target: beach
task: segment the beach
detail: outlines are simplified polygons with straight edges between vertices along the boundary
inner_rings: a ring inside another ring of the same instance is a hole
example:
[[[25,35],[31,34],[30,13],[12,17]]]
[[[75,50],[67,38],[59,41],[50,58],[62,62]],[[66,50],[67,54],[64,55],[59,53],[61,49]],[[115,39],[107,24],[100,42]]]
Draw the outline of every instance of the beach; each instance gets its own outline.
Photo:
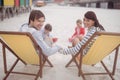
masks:
[[[51,5],[47,5],[43,7],[32,7],[32,9],[34,9],[41,10],[45,15],[45,24],[48,23],[49,23],[53,26],[52,35],[58,38],[58,41],[55,43],[65,48],[71,45],[68,41],[68,38],[73,34],[75,26],[76,26],[76,21],[77,19],[81,19],[83,20],[84,15],[86,12],[91,10],[95,12],[100,22],[104,27],[106,31],[111,32],[120,32],[120,10],[114,9],[107,9],[93,8],[77,7],[65,6]],[[54,67],[50,67],[46,66],[43,68],[43,78],[39,78],[38,80],[82,80],[82,77],[78,77],[78,70],[74,63],[72,63],[73,67],[71,67],[65,68],[65,66],[69,61],[72,58],[71,55],[64,55],[57,52],[57,53],[49,57],[49,58],[52,63]],[[22,24],[23,24],[28,22],[29,12],[21,14],[20,14],[8,19],[7,18],[3,21],[0,21],[0,31],[18,31]],[[15,70],[20,71],[31,72],[36,73],[36,72],[38,69],[38,67],[35,67],[31,65],[25,66],[23,63],[19,62],[16,67]],[[25,75],[11,74],[10,75],[7,80],[33,80],[34,78],[35,77]],[[102,68],[100,62],[93,67],[84,65],[83,68],[86,72],[93,71],[103,71],[104,69]],[[3,58],[2,50],[2,46],[0,43],[0,80],[2,80],[5,75],[4,73]],[[107,75],[102,76],[104,75],[99,76],[95,75],[97,76],[86,76],[87,80],[111,80],[109,76]],[[110,54],[103,60],[108,67],[109,69],[110,67],[111,69],[114,58],[114,54]],[[115,80],[119,80],[120,76],[120,50],[119,52],[118,59],[116,67],[116,71],[114,76]],[[7,60],[8,65],[7,65],[9,69],[11,65],[15,60],[16,58],[11,52],[7,51],[7,56],[8,62]],[[114,53],[113,51],[112,53]],[[48,65],[47,63],[46,65]]]

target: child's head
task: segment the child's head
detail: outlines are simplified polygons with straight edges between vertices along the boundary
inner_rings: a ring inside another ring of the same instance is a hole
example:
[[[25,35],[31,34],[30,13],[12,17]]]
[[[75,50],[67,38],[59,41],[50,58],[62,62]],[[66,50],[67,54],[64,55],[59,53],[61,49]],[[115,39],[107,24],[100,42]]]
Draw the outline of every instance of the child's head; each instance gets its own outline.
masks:
[[[77,26],[80,27],[82,26],[82,20],[78,19],[76,22]]]
[[[52,26],[50,24],[46,24],[44,28],[45,29],[45,33],[48,33],[52,31]]]

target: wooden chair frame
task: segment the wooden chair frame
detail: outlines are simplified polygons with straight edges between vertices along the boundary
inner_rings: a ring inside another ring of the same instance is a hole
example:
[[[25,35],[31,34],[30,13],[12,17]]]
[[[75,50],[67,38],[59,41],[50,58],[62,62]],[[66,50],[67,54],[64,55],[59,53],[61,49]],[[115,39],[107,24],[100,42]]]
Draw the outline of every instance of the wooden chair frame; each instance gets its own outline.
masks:
[[[88,45],[86,44],[89,44],[89,43],[94,37],[102,35],[107,35],[120,36],[120,33],[106,32],[97,32],[95,33],[91,36],[91,37],[85,44],[85,45],[82,46],[79,52],[75,55],[73,56],[72,54],[72,59],[67,63],[65,67],[68,67],[72,62],[76,62],[75,63],[78,69],[78,76],[80,76],[81,75],[83,79],[84,80],[86,80],[85,75],[101,75],[108,74],[112,80],[114,80],[114,77],[113,76],[115,73],[117,60],[119,49],[120,44],[115,48],[114,47],[113,52],[115,50],[115,54],[114,61],[112,69],[112,71],[108,70],[107,66],[106,66],[102,60],[100,62],[104,68],[106,72],[100,73],[93,73],[95,72],[91,73],[83,72],[82,67],[83,63],[82,65],[83,53],[84,48]],[[76,57],[77,57],[80,56],[80,59],[78,61],[77,63]],[[94,64],[91,65],[94,66]]]
[[[15,35],[25,35],[29,37],[32,41],[34,45],[35,50],[38,50],[39,61],[39,65],[36,66],[39,66],[39,72],[38,70],[37,74],[29,73],[17,72],[13,71],[13,70],[18,62],[19,61],[20,61],[24,64],[26,65],[28,64],[15,54],[14,50],[13,50],[5,43],[3,39],[0,39],[0,42],[2,45],[3,61],[4,65],[4,71],[6,75],[5,76],[3,79],[4,80],[8,79],[7,78],[10,74],[11,73],[21,74],[35,76],[35,80],[37,80],[39,76],[42,78],[42,70],[45,63],[46,62],[51,66],[49,67],[53,67],[52,63],[47,59],[49,58],[45,56],[42,52],[41,48],[40,47],[34,39],[30,33],[26,32],[18,32],[4,31],[0,31],[0,34],[3,34],[10,35],[8,34],[12,35],[10,34]],[[7,65],[6,50],[4,49],[8,49],[11,53],[12,52],[14,56],[16,56],[17,59],[16,60],[9,70],[7,69]]]

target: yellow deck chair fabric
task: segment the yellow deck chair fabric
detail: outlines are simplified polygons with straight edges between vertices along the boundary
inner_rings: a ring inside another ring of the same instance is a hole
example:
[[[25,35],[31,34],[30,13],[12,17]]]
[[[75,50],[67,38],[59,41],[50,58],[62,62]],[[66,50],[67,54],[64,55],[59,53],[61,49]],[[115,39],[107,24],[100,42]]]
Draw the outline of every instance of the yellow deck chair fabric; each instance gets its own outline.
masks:
[[[78,74],[79,76],[81,75],[83,79],[83,80],[87,80],[85,79],[85,75],[105,75],[105,74],[109,75],[112,80],[114,80],[114,79],[113,75],[115,74],[117,59],[119,50],[120,42],[120,33],[110,32],[98,32],[94,33],[91,37],[85,44],[86,45],[83,45],[79,52],[75,55],[72,55],[72,58],[66,65],[67,68],[72,62],[76,62],[75,63],[78,69]],[[82,68],[83,63],[84,64],[88,65],[92,65],[92,66],[96,64],[96,63],[100,62],[105,70],[104,72],[84,72]],[[109,70],[103,61],[103,59],[111,53],[114,52],[112,51],[116,51],[113,53],[115,53],[113,65],[111,68],[113,69]],[[95,41],[86,54],[86,55],[83,56],[83,52],[86,46],[90,43],[92,39],[93,39],[96,38],[96,40]],[[97,39],[96,37],[97,35]]]
[[[4,71],[6,75],[5,76],[3,79],[4,80],[8,79],[7,78],[10,74],[11,73],[21,74],[35,76],[35,80],[37,80],[39,76],[40,77],[42,78],[42,71],[43,67],[46,62],[51,66],[49,67],[53,67],[53,66],[50,61],[49,61],[47,56],[45,56],[42,52],[42,50],[35,40],[30,33],[26,32],[20,32],[4,31],[0,31],[0,42],[2,45],[3,60],[4,66]],[[38,72],[34,74],[35,73],[21,72],[15,72],[14,69],[16,65],[18,62],[19,61],[20,61],[26,65],[29,64],[34,64],[35,67],[37,65],[39,68]],[[6,54],[7,54],[6,49],[10,51],[13,55],[15,55],[17,59],[16,60],[12,65],[9,70],[8,70]]]
[[[9,35],[3,34],[5,35],[1,35],[1,36],[7,44],[16,54],[17,55],[24,61],[28,64],[39,64],[39,59],[38,54],[35,49],[33,45],[31,40],[30,39],[27,35]]]
[[[81,63],[85,64],[89,64],[89,65],[98,63],[99,62],[102,60],[103,60],[103,58],[112,52],[114,48],[118,46],[119,43],[120,45],[120,35],[119,37],[117,36],[112,36],[102,35],[100,36],[99,36],[88,52],[83,58],[83,62]]]

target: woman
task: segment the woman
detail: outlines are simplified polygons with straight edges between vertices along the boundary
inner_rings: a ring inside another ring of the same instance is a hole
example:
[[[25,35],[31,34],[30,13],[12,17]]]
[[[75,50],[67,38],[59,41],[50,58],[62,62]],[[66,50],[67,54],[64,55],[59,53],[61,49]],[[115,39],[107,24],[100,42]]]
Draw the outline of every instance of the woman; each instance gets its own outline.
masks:
[[[88,30],[86,36],[84,36],[84,38],[79,42],[77,43],[76,41],[77,44],[73,47],[64,49],[60,51],[60,53],[65,54],[74,54],[78,53],[82,46],[83,45],[87,42],[90,37],[97,31],[104,31],[104,29],[102,25],[100,25],[95,13],[93,11],[89,11],[85,13],[83,21],[84,26],[88,28]],[[91,46],[87,46],[85,49],[83,54],[86,54],[90,47]],[[92,46],[92,43],[91,44]]]
[[[29,22],[25,24],[24,23],[20,29],[21,32],[30,32],[38,44],[41,48],[43,52],[46,56],[49,56],[54,54],[60,50],[61,48],[61,47],[56,45],[51,47],[47,45],[43,39],[41,29],[44,23],[45,19],[45,17],[43,13],[39,10],[32,10],[29,17]]]

